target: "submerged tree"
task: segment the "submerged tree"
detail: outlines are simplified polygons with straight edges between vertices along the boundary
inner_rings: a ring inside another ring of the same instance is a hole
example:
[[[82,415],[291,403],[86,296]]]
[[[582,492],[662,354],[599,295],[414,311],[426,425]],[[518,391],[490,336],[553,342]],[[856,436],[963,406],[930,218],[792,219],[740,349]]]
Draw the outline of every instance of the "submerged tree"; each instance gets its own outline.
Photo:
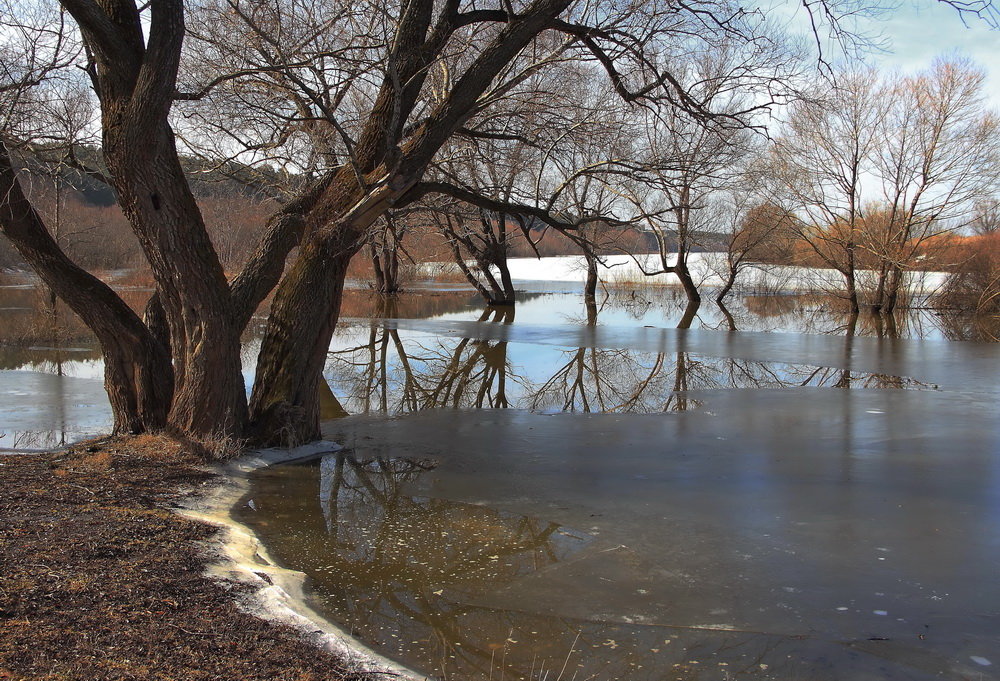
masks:
[[[698,247],[696,232],[709,218],[705,217],[712,194],[731,186],[742,164],[752,152],[750,131],[746,126],[730,125],[714,131],[679,108],[656,113],[643,127],[638,152],[644,163],[631,184],[629,196],[644,216],[644,221],[657,243],[657,262],[651,267],[637,260],[645,275],[673,274],[680,282],[690,303],[700,301],[699,283],[694,280],[689,262],[690,253]],[[691,91],[693,96],[719,101],[721,109],[738,120],[756,106],[742,99],[741,83],[746,70],[756,71],[761,65],[747,61],[737,46],[723,45],[711,54],[702,55],[685,66],[698,86]]]
[[[983,75],[966,62],[937,60],[929,71],[910,77],[883,77],[871,70],[840,73],[836,90],[824,99],[795,105],[787,131],[777,143],[777,176],[782,180],[786,205],[800,217],[798,233],[821,263],[841,273],[852,310],[859,310],[863,298],[874,311],[892,313],[904,288],[904,274],[920,265],[930,244],[941,235],[972,222],[975,201],[989,198],[1000,180],[998,122],[995,115],[986,111],[982,95]],[[863,268],[873,273],[864,280],[859,276]]]
[[[900,80],[891,90],[885,144],[880,145],[875,164],[877,174],[882,178],[885,212],[865,246],[877,259],[878,277],[871,304],[873,309],[891,314],[897,306],[904,284],[904,275],[926,257],[929,245],[938,237],[975,221],[974,203],[989,197],[1000,186],[1000,120],[995,113],[987,111],[983,94],[985,74],[967,62],[937,59],[928,71]]]
[[[790,255],[792,238],[796,228],[795,217],[778,205],[766,201],[755,203],[758,197],[745,186],[731,193],[729,205],[718,210],[729,221],[724,232],[726,236],[724,259],[721,268],[722,285],[716,293],[716,301],[720,305],[736,284],[737,278],[752,267],[761,267],[763,263],[788,262]]]
[[[402,290],[402,278],[401,267],[402,259],[408,256],[403,244],[407,226],[406,218],[400,215],[398,211],[388,211],[377,225],[370,230],[367,243],[375,279],[373,286],[375,292],[382,296],[394,296]]]
[[[786,132],[777,143],[775,154],[776,175],[782,182],[786,205],[804,217],[798,223],[798,235],[824,265],[839,272],[844,281],[845,296],[853,312],[860,309],[857,278],[860,225],[863,219],[862,180],[878,144],[885,113],[875,71],[858,70],[842,74],[837,87],[824,101],[804,101],[794,106]]]
[[[508,259],[514,237],[520,233],[527,233],[527,229],[511,224],[518,218],[499,213],[493,213],[484,209],[476,209],[460,202],[436,202],[433,209],[433,219],[438,229],[451,247],[454,262],[468,282],[480,293],[488,306],[506,306],[515,304],[515,291],[508,263]]]

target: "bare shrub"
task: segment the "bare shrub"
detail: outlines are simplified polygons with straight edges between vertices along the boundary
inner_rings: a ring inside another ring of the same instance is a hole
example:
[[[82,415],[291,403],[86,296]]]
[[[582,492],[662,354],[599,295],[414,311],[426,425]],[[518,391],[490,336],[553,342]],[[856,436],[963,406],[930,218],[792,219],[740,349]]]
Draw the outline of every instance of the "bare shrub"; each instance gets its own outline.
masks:
[[[979,314],[990,315],[1000,315],[1000,239],[996,234],[968,240],[968,255],[949,278],[945,286],[936,301],[938,305],[953,309],[972,310]]]

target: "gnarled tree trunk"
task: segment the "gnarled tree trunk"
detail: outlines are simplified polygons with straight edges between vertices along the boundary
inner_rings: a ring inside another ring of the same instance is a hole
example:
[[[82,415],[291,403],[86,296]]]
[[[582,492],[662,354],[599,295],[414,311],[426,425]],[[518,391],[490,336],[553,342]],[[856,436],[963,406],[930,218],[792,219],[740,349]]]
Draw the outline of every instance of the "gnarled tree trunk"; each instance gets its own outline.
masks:
[[[239,345],[240,330],[233,315],[229,286],[179,161],[172,133],[164,120],[151,130],[140,121],[124,126],[105,120],[104,153],[124,213],[134,228],[151,267],[157,284],[157,292],[168,325],[175,376],[174,397],[169,416],[170,424],[184,432],[202,435],[240,436],[246,422],[246,394],[241,371]],[[106,118],[113,116],[114,107],[106,105]]]
[[[314,232],[301,247],[299,256],[277,289],[260,351],[250,407],[251,420],[249,433],[256,442],[269,445],[293,445],[319,438],[320,390],[319,383],[339,314],[347,271],[351,259],[363,245],[366,230],[410,185],[401,182],[402,190],[393,190],[388,184],[362,197],[352,178],[344,174],[340,192],[333,193],[324,209],[333,213],[342,211],[342,217],[331,226]]]
[[[347,269],[351,258],[362,244],[355,233],[342,229],[340,240],[314,241],[308,244],[276,293],[267,332],[262,343],[250,405],[251,421],[250,434],[257,443],[274,446],[292,445],[320,438],[320,406],[319,399],[323,368],[339,315]],[[295,337],[299,342],[292,344],[287,341]]]

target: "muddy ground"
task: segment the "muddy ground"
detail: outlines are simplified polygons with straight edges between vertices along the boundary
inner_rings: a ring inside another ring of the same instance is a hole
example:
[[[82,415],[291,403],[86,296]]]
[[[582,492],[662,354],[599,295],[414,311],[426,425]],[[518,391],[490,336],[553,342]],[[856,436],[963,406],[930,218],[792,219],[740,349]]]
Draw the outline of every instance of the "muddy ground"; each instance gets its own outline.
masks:
[[[0,456],[0,679],[94,680],[101,679],[174,679],[361,680],[365,677],[346,669],[343,662],[302,640],[294,631],[241,612],[237,602],[248,593],[243,585],[213,582],[201,575],[212,557],[201,541],[209,538],[218,530],[179,516],[169,510],[171,503],[209,483],[212,476],[196,466],[196,460],[179,442],[143,437],[126,441],[106,439],[57,454]]]

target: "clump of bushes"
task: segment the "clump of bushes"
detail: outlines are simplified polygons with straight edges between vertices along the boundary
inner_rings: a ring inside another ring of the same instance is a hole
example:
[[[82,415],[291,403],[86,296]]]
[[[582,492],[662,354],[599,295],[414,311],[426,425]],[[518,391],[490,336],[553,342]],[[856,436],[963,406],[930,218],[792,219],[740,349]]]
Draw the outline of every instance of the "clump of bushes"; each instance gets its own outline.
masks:
[[[1000,232],[966,240],[963,256],[939,296],[938,305],[955,309],[972,310],[979,314],[992,315],[1000,315]]]

